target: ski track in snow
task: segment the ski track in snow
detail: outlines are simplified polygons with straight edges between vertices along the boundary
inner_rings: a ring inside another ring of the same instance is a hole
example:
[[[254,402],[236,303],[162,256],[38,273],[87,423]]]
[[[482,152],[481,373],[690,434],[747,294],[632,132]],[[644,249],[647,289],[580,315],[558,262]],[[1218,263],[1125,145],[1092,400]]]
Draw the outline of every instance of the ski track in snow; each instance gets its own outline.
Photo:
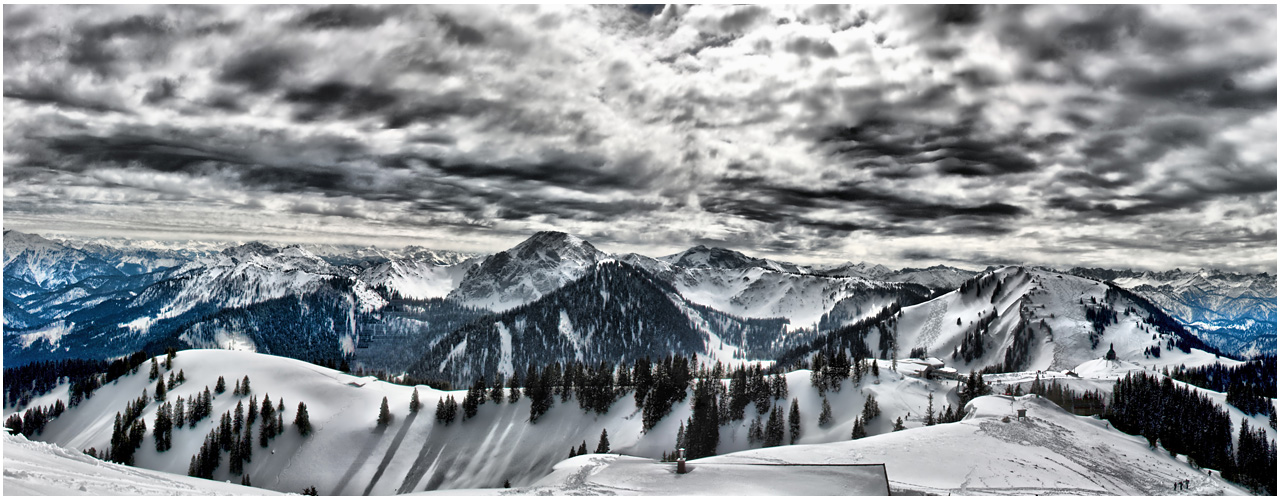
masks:
[[[943,320],[948,309],[948,301],[944,300],[936,300],[930,307],[929,315],[923,330],[923,334],[918,339],[915,347],[926,347],[931,346],[940,334]]]

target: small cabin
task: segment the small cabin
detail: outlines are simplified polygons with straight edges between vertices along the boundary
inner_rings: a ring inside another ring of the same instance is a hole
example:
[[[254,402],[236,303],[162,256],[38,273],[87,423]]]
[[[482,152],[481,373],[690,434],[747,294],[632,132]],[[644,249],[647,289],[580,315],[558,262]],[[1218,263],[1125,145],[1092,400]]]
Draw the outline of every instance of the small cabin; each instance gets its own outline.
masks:
[[[1017,409],[1017,416],[1019,420],[1021,420],[1026,418],[1026,409]]]

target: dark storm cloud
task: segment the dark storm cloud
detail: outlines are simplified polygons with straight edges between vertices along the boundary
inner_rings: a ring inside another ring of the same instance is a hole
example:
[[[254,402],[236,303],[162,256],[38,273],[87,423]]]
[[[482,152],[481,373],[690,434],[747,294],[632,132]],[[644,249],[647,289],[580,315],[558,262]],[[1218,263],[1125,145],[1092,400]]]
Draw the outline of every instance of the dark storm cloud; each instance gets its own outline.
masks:
[[[240,84],[255,92],[261,92],[272,90],[283,76],[290,71],[300,58],[296,51],[283,47],[272,47],[268,46],[252,49],[232,58],[223,65],[218,77],[221,82]]]
[[[839,158],[858,159],[889,157],[901,165],[936,163],[939,173],[969,177],[992,176],[1027,173],[1037,169],[1036,162],[1016,148],[1021,139],[1012,135],[983,137],[977,125],[963,122],[946,126],[901,122],[875,117],[852,127],[835,127],[818,139],[830,153]]]
[[[357,86],[338,81],[327,81],[307,87],[289,90],[283,96],[285,101],[300,104],[302,108],[294,115],[301,120],[310,121],[332,115],[349,118],[366,114],[374,114],[396,104],[399,100],[398,95],[375,88],[364,86]]]
[[[340,29],[365,29],[375,27],[383,23],[389,15],[385,10],[353,5],[335,5],[318,8],[305,13],[295,21],[295,25],[302,28],[319,30]]]
[[[435,236],[487,234],[505,243],[532,230],[561,229],[620,243],[677,245],[701,241],[779,252],[812,252],[824,259],[885,259],[1007,262],[983,249],[997,241],[1012,254],[1063,260],[1058,244],[1107,247],[1100,260],[1264,262],[1263,237],[1274,235],[1276,67],[1274,8],[1180,6],[653,6],[316,6],[4,7],[6,209],[29,220],[58,216],[91,224],[93,206],[110,213],[173,213],[198,227],[215,207],[239,207],[225,231],[245,234],[267,226],[365,234],[364,225]],[[1190,256],[1180,252],[1179,238],[1253,250],[1213,259],[1199,242]],[[949,248],[935,255],[911,254],[912,245]],[[1152,239],[1150,225],[1171,236]]]
[[[118,104],[118,99],[113,96],[105,94],[95,95],[86,95],[70,90],[65,82],[36,80],[26,84],[6,79],[4,83],[4,97],[42,104],[50,104],[68,109],[72,109],[104,113],[109,112],[128,113],[127,109]]]

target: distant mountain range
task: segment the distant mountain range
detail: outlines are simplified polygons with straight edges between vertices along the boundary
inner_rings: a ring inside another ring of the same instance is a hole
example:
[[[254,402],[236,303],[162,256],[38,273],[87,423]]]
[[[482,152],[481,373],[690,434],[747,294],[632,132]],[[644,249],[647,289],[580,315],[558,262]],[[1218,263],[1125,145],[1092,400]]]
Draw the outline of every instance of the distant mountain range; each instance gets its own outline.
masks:
[[[622,359],[674,351],[725,360],[770,360],[829,341],[830,333],[875,321],[883,323],[889,310],[918,310],[953,293],[966,284],[1006,273],[1041,272],[1014,268],[977,272],[942,266],[895,269],[863,263],[818,268],[753,257],[728,249],[697,246],[676,254],[657,258],[635,254],[611,255],[570,234],[542,231],[508,250],[485,256],[410,247],[397,250],[325,245],[293,245],[282,248],[255,242],[214,251],[204,246],[189,251],[145,245],[70,244],[14,231],[4,232],[4,343],[6,367],[45,359],[115,357],[143,348],[196,346],[252,350],[310,360],[350,360],[368,367],[398,372],[411,369],[423,375],[509,373],[528,363],[559,359]],[[1074,269],[1068,272],[1105,288],[1106,280],[1160,307],[1212,348],[1237,355],[1275,353],[1275,278],[1214,273],[1148,273]],[[900,356],[913,347],[948,350],[960,344],[926,342],[896,343]],[[876,331],[862,328],[869,351],[884,351]],[[993,353],[1010,348],[1003,333],[986,339]],[[895,329],[897,339],[918,338],[918,328],[907,333]],[[1261,334],[1271,324],[1271,336]]]

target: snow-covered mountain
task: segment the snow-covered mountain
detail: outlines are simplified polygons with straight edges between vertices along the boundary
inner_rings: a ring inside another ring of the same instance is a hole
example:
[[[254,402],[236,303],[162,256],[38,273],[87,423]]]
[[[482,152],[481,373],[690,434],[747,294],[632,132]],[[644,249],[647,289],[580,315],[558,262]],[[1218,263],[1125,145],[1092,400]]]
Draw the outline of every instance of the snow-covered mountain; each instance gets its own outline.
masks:
[[[508,377],[530,363],[539,365],[577,360],[593,365],[601,361],[628,363],[643,357],[658,359],[670,354],[695,355],[727,362],[739,362],[745,359],[767,359],[767,355],[781,350],[787,343],[784,320],[745,319],[694,304],[682,297],[676,289],[643,270],[619,261],[601,263],[577,280],[530,303],[472,323],[442,338],[409,372],[415,376],[449,380],[460,383],[501,373]]]
[[[358,272],[356,278],[372,287],[382,287],[397,296],[416,299],[442,298],[446,297],[459,286],[469,270],[477,265],[474,259],[468,259],[450,264],[442,264],[448,260],[438,260],[433,256],[423,260],[412,258],[400,258],[373,265]]]
[[[92,254],[36,235],[7,230],[3,232],[4,240],[3,256],[4,266],[4,275],[7,280],[20,280],[45,290],[51,290],[95,276],[115,276],[123,274],[111,264]],[[12,289],[6,285],[6,294],[20,297],[32,290],[28,289]]]
[[[1109,280],[1144,297],[1162,308],[1207,343],[1236,356],[1251,356],[1276,353],[1277,297],[1277,277],[1268,273],[1244,274],[1201,269],[1193,272],[1178,270],[1163,272],[1073,268],[1069,273],[1101,280]]]
[[[345,266],[366,267],[391,261],[412,261],[433,266],[450,266],[483,256],[478,254],[450,251],[435,250],[413,245],[400,248],[382,248],[370,246],[322,244],[306,244],[300,246],[336,266]]]
[[[698,245],[685,251],[657,259],[675,266],[690,269],[700,268],[723,269],[739,269],[760,268],[775,271],[791,273],[797,273],[807,272],[806,268],[789,263],[751,257],[736,251],[717,247],[709,248],[703,245]]]
[[[580,238],[560,232],[544,231],[535,234],[511,249],[494,254],[469,270],[448,297],[467,305],[498,311],[504,311],[532,301],[580,277],[597,264],[607,258],[606,254]]]
[[[911,283],[923,285],[935,291],[944,291],[956,289],[960,284],[978,274],[977,272],[946,266],[937,265],[926,268],[905,268],[894,270],[879,264],[860,263],[856,264],[850,262],[837,266],[815,269],[813,273],[831,276],[844,276],[896,283]]]
[[[904,308],[889,333],[893,337],[887,344],[896,345],[900,356],[913,349],[922,349],[930,355],[950,360],[967,371],[998,365],[1005,371],[1036,370],[1065,370],[1104,355],[1111,347],[1123,359],[1142,359],[1153,365],[1177,365],[1189,356],[1203,359],[1211,351],[1160,310],[1139,296],[1095,280],[1055,272],[1016,267],[1007,267],[979,275],[956,290],[924,303]],[[1147,352],[1158,352],[1160,357],[1150,356]],[[875,345],[886,345],[879,338]]]

